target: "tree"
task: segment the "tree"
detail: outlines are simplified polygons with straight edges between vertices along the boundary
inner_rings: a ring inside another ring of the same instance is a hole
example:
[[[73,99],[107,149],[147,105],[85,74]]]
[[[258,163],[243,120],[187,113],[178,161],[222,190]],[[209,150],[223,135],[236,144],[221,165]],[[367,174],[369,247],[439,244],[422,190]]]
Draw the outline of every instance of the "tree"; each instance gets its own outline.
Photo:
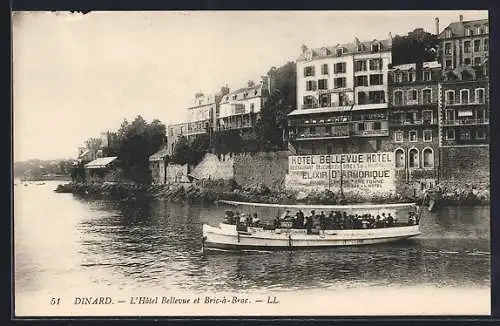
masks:
[[[393,38],[392,45],[392,64],[395,65],[410,63],[417,63],[417,66],[423,62],[433,61],[437,59],[438,48],[439,42],[436,35],[426,32],[422,28],[418,28],[404,36],[397,35]]]
[[[180,136],[175,144],[171,159],[172,163],[184,165],[184,164],[188,163],[189,157],[191,151],[188,142],[187,138],[184,136]]]
[[[149,156],[160,149],[163,144],[166,134],[166,127],[158,120],[154,120],[149,124],[139,115],[130,123],[126,120],[124,120],[116,134],[112,134],[107,152],[116,152],[119,159],[119,164],[123,171],[123,175],[130,180],[142,183],[149,183],[151,179],[149,168]]]
[[[283,135],[288,132],[287,123],[287,116],[296,106],[296,66],[293,62],[289,62],[278,68],[272,67],[267,74],[271,85],[271,94],[261,110],[261,119],[257,121],[255,130],[258,146],[260,150],[269,151],[282,149],[283,143]]]
[[[209,149],[210,145],[210,140],[208,134],[202,134],[195,137],[189,144],[189,156],[187,162],[191,165],[196,165],[201,162],[202,159]]]

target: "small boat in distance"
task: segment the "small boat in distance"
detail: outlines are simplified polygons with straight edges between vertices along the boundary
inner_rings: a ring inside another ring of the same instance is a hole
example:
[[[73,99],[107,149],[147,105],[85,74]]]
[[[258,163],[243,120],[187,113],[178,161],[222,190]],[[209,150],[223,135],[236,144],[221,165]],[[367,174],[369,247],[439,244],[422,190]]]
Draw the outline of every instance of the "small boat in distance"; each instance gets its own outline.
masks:
[[[234,213],[230,210],[226,211],[226,218],[217,226],[203,224],[203,232],[202,249],[237,250],[255,250],[266,251],[273,250],[334,247],[376,244],[397,241],[420,235],[420,209],[416,203],[386,204],[330,205],[285,205],[227,201],[221,200],[220,203],[236,206],[256,207],[283,210],[283,214],[279,218],[279,213],[270,217],[273,221],[261,222],[256,213],[252,215]],[[305,216],[301,209],[311,211],[311,215]]]

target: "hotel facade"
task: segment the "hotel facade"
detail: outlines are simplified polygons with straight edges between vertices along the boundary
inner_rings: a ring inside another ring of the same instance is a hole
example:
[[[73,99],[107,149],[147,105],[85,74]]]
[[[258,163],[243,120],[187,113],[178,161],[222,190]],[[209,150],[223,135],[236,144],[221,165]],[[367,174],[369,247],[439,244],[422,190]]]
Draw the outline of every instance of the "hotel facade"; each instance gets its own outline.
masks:
[[[384,147],[388,140],[389,130],[387,110],[388,106],[388,72],[392,57],[391,52],[392,42],[390,38],[385,40],[375,40],[367,42],[361,42],[357,39],[352,43],[314,49],[303,46],[301,55],[297,60],[297,109],[291,112],[288,117],[290,149],[297,154],[318,154],[356,152],[374,152]]]

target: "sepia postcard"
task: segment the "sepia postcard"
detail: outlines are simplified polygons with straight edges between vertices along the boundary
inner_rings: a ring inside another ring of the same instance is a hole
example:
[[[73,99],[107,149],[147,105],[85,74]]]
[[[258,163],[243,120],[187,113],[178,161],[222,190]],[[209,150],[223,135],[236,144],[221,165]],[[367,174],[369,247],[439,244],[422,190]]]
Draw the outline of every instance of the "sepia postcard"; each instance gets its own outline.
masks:
[[[13,317],[256,316],[487,316],[491,314],[489,41],[491,32],[487,11],[168,11],[12,12],[14,161],[12,187],[14,200]]]

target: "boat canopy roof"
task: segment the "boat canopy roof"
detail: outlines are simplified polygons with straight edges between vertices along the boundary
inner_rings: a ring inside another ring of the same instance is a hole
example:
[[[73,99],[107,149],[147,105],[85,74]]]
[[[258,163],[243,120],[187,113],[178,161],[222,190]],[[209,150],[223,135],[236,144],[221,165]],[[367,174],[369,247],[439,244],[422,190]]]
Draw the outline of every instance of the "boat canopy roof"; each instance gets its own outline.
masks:
[[[398,208],[411,207],[416,206],[416,202],[406,203],[380,204],[363,204],[341,205],[296,205],[274,204],[243,202],[223,200],[219,200],[218,202],[237,206],[249,206],[262,207],[281,208],[302,209],[306,209],[345,210],[354,210],[358,209],[363,210],[369,209]]]

